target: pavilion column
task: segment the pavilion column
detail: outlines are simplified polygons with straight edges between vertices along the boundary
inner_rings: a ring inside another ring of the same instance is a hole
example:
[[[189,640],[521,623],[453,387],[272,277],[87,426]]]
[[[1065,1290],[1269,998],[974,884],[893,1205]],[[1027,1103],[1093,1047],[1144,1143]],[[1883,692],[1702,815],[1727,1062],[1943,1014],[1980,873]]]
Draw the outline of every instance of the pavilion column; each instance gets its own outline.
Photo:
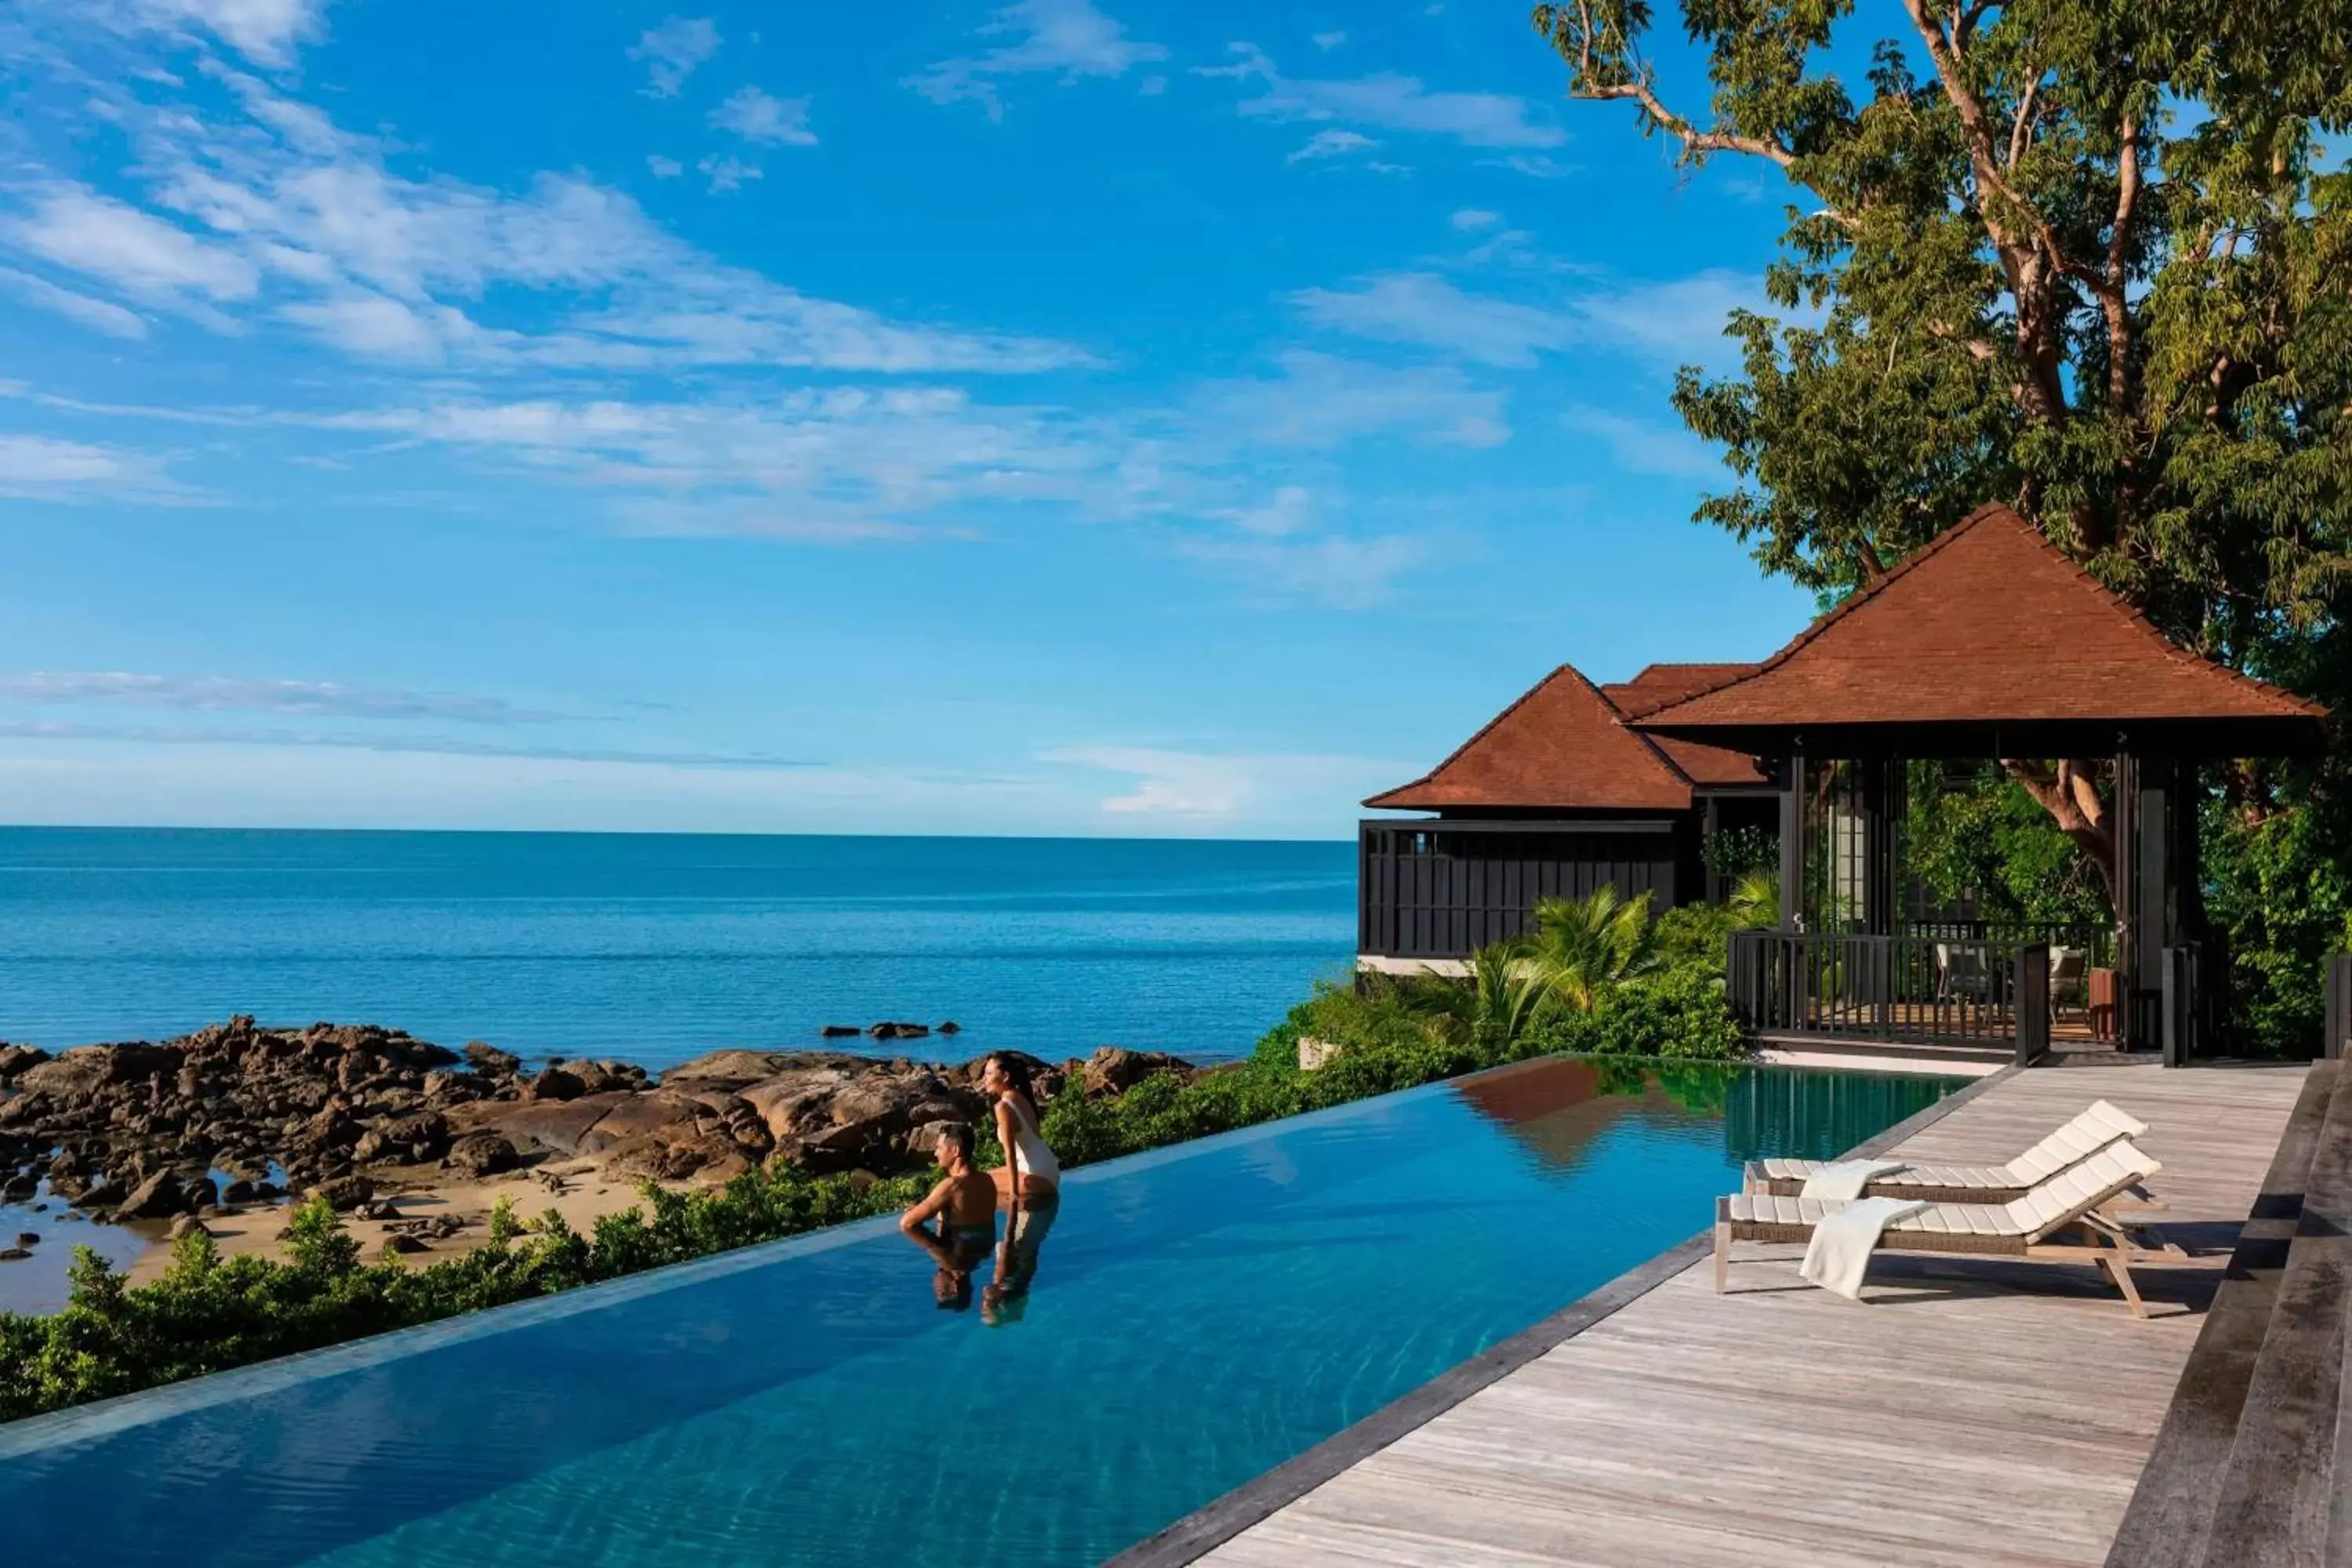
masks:
[[[2125,1039],[2135,1049],[2162,1048],[2165,952],[2200,941],[2201,929],[2193,764],[2178,757],[2145,755],[2126,752],[2117,758],[2116,874],[2117,952]]]
[[[1905,763],[1895,759],[1875,759],[1859,764],[1862,772],[1860,796],[1862,825],[1861,931],[1871,935],[1894,935],[1900,910],[1899,828],[1907,804]]]
[[[1802,904],[1807,847],[1805,841],[1807,809],[1805,760],[1801,751],[1794,751],[1782,761],[1781,789],[1780,799],[1780,921],[1784,932],[1799,929],[1803,911]]]

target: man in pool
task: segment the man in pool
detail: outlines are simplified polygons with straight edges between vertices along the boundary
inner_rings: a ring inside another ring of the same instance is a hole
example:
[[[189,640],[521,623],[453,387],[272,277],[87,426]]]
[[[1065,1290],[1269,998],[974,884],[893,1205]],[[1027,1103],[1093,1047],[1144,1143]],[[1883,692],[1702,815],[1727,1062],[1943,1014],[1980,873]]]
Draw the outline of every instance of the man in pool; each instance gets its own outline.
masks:
[[[969,1126],[955,1124],[945,1127],[933,1146],[935,1160],[945,1173],[929,1194],[902,1215],[899,1229],[932,1255],[940,1266],[933,1283],[939,1305],[961,1310],[971,1305],[971,1272],[991,1251],[995,1242],[996,1184],[975,1166],[973,1132]]]

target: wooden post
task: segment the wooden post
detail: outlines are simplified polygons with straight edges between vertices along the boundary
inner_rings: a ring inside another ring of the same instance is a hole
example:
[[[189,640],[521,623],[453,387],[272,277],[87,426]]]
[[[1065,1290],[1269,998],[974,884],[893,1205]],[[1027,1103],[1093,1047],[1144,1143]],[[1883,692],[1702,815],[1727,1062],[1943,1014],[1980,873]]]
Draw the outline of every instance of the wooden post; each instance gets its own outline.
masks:
[[[2352,952],[2331,953],[2326,962],[2323,1058],[2331,1060],[2342,1059],[2347,1053],[2347,1037],[2352,1037]]]
[[[2176,945],[2161,949],[2160,1019],[2159,1040],[2164,1067],[2175,1068],[2187,1064],[2197,1053],[2195,978],[2195,952],[2186,945]]]
[[[2015,1063],[2020,1066],[2030,1065],[2049,1051],[2051,1042],[2050,950],[2046,943],[2029,943],[2018,949],[2011,994],[2011,1009],[2015,1036]]]
[[[1805,761],[1801,751],[1784,759],[1780,809],[1780,925],[1784,932],[1801,929],[1803,885],[1806,862],[1805,827],[1806,824]]]

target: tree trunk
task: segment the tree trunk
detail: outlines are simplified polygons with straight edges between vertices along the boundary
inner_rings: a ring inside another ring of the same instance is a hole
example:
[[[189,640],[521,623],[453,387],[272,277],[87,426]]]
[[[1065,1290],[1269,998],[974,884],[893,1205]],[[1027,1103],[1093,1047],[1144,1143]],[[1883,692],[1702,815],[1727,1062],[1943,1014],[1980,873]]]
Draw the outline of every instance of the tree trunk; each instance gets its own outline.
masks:
[[[2117,847],[2112,806],[2101,799],[2096,786],[2096,763],[2081,760],[2061,760],[2054,763],[2003,759],[2002,766],[2050,816],[2063,833],[2083,851],[2097,869],[2112,908],[2115,904],[2117,884]]]

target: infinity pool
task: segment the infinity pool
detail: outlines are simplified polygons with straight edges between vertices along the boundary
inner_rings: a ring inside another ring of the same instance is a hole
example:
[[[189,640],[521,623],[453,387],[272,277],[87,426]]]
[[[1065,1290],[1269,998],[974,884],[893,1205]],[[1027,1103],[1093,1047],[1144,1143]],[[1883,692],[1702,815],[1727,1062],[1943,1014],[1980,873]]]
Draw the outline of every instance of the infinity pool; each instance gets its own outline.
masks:
[[[341,1567],[770,1568],[806,1564],[1079,1568],[1100,1561],[1703,1227],[1747,1157],[1837,1154],[1966,1081],[1750,1068],[1631,1068],[1559,1060],[1528,1065],[1073,1173],[1024,1300],[1003,1310],[941,1308],[934,1299],[934,1263],[885,1219],[0,1429],[0,1516],[16,1568],[321,1564]]]

